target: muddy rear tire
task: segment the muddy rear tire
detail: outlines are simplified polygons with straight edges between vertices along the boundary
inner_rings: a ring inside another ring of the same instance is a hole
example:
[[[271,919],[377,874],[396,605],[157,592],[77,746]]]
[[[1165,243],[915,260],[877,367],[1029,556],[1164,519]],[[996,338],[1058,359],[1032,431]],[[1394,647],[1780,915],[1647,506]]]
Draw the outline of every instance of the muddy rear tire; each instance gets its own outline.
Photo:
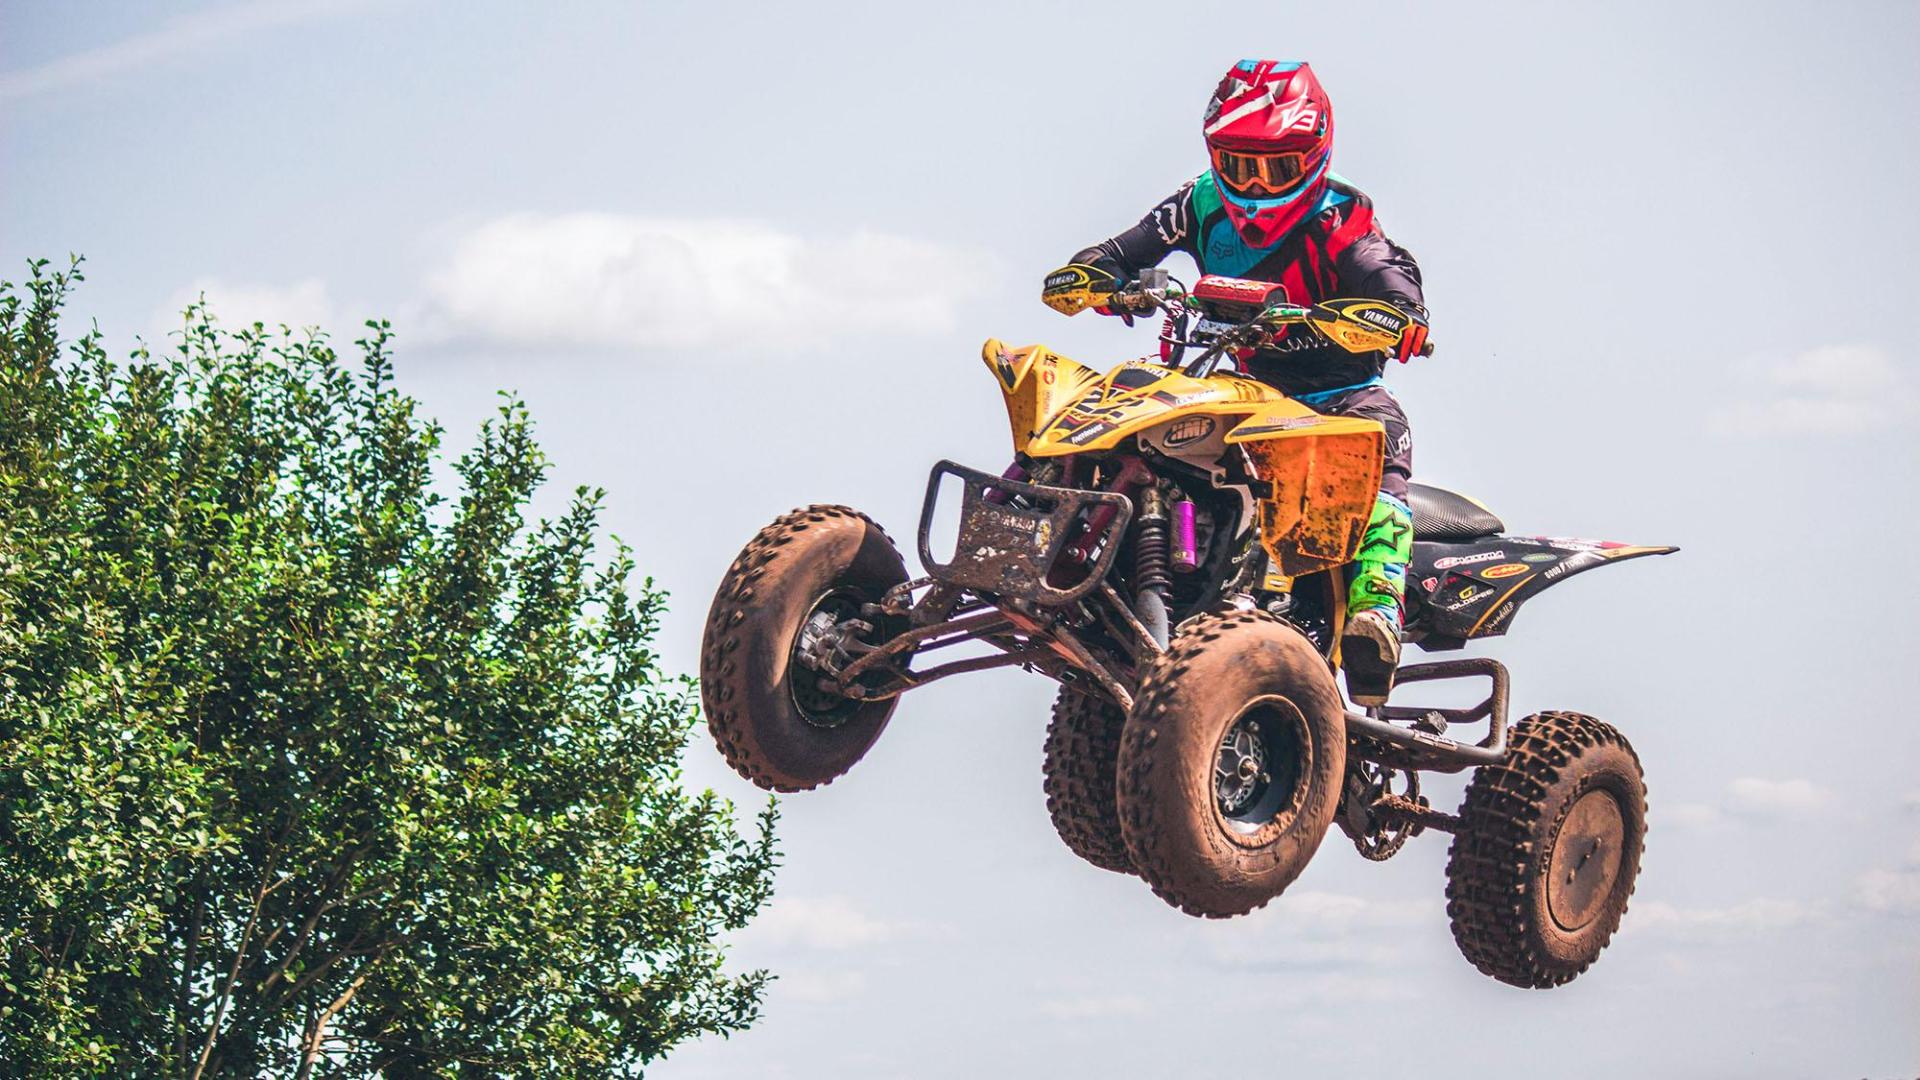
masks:
[[[1644,844],[1646,824],[1645,785],[1639,762],[1628,741],[1612,726],[1577,713],[1551,712],[1528,717],[1516,724],[1506,760],[1478,769],[1468,787],[1448,868],[1448,910],[1455,939],[1465,957],[1483,973],[1516,987],[1545,989],[1567,983],[1590,967],[1616,931],[1634,888]]]
[[[875,742],[893,711],[895,700],[861,702],[819,690],[818,675],[795,660],[795,645],[804,624],[825,609],[843,616],[857,614],[860,604],[877,602],[887,590],[908,579],[902,557],[882,529],[860,513],[843,506],[815,505],[787,514],[760,532],[740,553],[723,579],[709,613],[701,653],[701,686],[709,728],[724,757],[735,770],[760,787],[781,792],[803,791],[825,784],[847,771]]]
[[[1325,659],[1292,627],[1260,612],[1201,615],[1187,622],[1164,653],[1148,666],[1124,731],[1118,766],[1118,802],[1124,839],[1133,865],[1156,893],[1169,903],[1195,916],[1230,917],[1260,908],[1294,881],[1318,848],[1338,805],[1345,768],[1346,736],[1341,698]]]
[[[1045,744],[1044,783],[1048,811],[1059,836],[1076,855],[1095,866],[1123,874],[1134,873],[1120,825],[1116,791],[1116,769],[1126,713],[1107,698],[1067,687],[1056,698]]]

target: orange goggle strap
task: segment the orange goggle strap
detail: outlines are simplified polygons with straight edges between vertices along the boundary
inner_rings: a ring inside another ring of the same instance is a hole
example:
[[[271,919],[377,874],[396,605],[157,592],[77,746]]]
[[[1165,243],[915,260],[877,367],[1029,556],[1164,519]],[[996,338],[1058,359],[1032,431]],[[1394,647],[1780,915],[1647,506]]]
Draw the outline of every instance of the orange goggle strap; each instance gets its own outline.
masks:
[[[1224,184],[1236,195],[1270,198],[1285,196],[1300,187],[1307,177],[1306,154],[1302,152],[1252,154],[1214,148],[1210,152],[1214,170]]]

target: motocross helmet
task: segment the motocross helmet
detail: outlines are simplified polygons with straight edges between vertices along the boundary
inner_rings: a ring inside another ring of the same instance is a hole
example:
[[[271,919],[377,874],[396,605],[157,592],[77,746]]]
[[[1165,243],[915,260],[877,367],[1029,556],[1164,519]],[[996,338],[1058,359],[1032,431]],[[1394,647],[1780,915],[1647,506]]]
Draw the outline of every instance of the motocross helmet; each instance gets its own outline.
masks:
[[[1325,191],[1333,134],[1330,100],[1308,65],[1302,61],[1242,60],[1227,73],[1215,90],[1204,117],[1204,132],[1210,156],[1212,177],[1221,196],[1225,211],[1244,242],[1261,249],[1278,242],[1311,213]]]

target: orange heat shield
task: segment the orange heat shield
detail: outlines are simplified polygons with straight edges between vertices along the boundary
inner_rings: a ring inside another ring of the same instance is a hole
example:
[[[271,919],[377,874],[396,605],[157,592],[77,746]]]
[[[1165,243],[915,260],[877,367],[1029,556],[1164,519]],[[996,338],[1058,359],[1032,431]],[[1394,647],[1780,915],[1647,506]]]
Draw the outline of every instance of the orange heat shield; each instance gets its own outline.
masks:
[[[1383,466],[1384,430],[1371,421],[1329,418],[1324,423],[1263,437],[1257,436],[1243,443],[1258,476],[1272,485],[1272,495],[1259,503],[1262,543],[1279,571],[1291,577],[1332,569],[1349,563],[1357,552],[1378,492]]]

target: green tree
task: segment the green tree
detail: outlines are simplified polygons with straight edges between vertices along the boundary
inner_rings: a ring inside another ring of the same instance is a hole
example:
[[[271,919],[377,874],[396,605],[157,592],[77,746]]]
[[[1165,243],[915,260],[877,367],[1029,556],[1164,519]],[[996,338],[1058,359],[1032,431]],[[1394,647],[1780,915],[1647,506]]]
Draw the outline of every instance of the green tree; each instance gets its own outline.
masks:
[[[36,265],[22,286],[0,283],[0,1061],[28,1075],[630,1075],[692,1035],[738,1031],[756,1019],[765,973],[727,974],[720,940],[766,902],[774,860],[771,804],[749,838],[715,794],[685,792],[676,764],[697,710],[687,680],[663,675],[651,646],[665,598],[648,581],[635,589],[628,550],[594,559],[597,493],[581,489],[560,518],[528,524],[523,512],[546,470],[522,406],[509,399],[456,464],[458,500],[432,494],[440,433],[392,383],[387,323],[369,323],[356,372],[316,333],[222,332],[203,309],[190,310],[177,349],[110,362],[96,331],[63,343],[57,317],[77,273]]]

